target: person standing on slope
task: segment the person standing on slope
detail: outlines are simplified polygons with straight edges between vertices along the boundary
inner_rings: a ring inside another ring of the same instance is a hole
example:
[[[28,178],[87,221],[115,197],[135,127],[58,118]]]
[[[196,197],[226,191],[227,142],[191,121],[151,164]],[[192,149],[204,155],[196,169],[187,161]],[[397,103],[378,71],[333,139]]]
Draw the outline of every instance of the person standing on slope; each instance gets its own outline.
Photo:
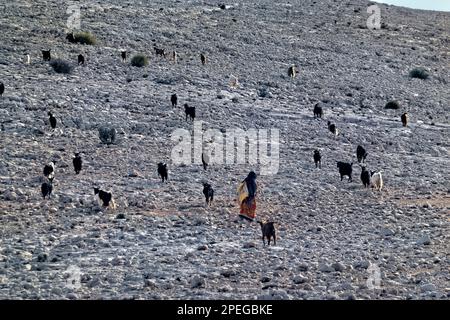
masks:
[[[238,200],[240,207],[240,217],[249,221],[253,221],[256,216],[256,198],[255,200],[257,190],[256,175],[254,171],[251,171],[245,179],[240,184],[238,188]]]

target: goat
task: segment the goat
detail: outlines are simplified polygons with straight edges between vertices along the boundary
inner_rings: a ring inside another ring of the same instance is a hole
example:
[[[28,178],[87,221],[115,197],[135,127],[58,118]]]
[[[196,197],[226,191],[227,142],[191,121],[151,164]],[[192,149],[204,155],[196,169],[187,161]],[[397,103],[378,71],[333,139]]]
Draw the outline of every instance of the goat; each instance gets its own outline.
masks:
[[[377,172],[371,171],[371,175],[370,182],[371,187],[373,187],[377,190],[381,191],[383,187],[383,181],[381,173],[381,171]]]
[[[185,109],[186,121],[188,121],[188,116],[193,122],[196,116],[195,111],[195,107],[189,107],[187,103],[184,104]]]
[[[315,150],[313,156],[316,168],[318,167],[321,168],[321,155],[319,151],[320,150]]]
[[[57,121],[55,117],[53,116],[52,112],[49,111],[48,113],[49,117],[49,121],[52,129],[55,129],[56,127]]]
[[[176,94],[172,94],[171,99],[172,107],[176,107],[177,105],[178,98]]]
[[[161,56],[166,57],[166,53],[164,49],[159,49],[161,48],[154,47],[155,53],[156,55],[160,55]]]
[[[288,69],[288,76],[292,78],[293,80],[296,76],[297,70],[295,69],[295,65],[291,65]]]
[[[352,167],[353,163],[347,163],[338,161],[337,164],[338,169],[339,167],[339,172],[341,177],[341,181],[342,181],[344,176],[348,176],[349,178],[349,182],[353,181],[352,180]]]
[[[212,202],[214,197],[214,191],[211,185],[207,183],[203,183],[203,193],[205,197],[206,203],[207,205],[211,205]]]
[[[409,117],[407,113],[403,113],[401,116],[401,120],[404,127],[406,127],[408,124]]]
[[[274,224],[274,222],[266,222],[258,221],[261,227],[262,235],[263,245],[265,245],[265,239],[266,237],[268,241],[268,245],[270,245],[271,238],[273,238],[273,242],[275,246],[276,244],[276,230]]]
[[[338,134],[338,129],[337,129],[335,124],[332,124],[329,120],[327,123],[329,131],[335,135],[336,137]]]
[[[72,33],[68,33],[66,36],[66,39],[71,43],[75,43],[77,42],[75,37],[74,36],[73,31]]]
[[[158,171],[158,176],[160,176],[162,180],[162,182],[167,181],[168,177],[168,175],[167,164],[165,163],[160,162],[157,166],[158,166],[157,173]]]
[[[74,169],[76,174],[79,174],[82,168],[82,161],[81,157],[79,153],[75,153],[75,157],[73,159],[73,163]]]
[[[178,53],[175,51],[173,51],[172,54],[172,58],[175,64],[177,64],[178,60]]]
[[[365,149],[360,145],[358,145],[356,150],[357,158],[358,162],[365,162],[366,156],[367,158],[367,153]]]
[[[322,106],[321,108],[318,102],[314,107],[313,111],[315,119],[316,117],[321,118],[322,118],[323,114],[323,111]]]
[[[79,54],[78,57],[78,65],[81,65],[79,64],[84,65],[85,63],[85,59],[83,55],[81,54]]]
[[[50,61],[51,59],[51,49],[47,50],[42,50],[43,60],[46,61]]]
[[[202,52],[200,56],[202,65],[205,65],[206,63],[206,57]]]
[[[362,169],[360,177],[363,184],[366,188],[370,186],[370,182],[371,178],[370,172],[367,170],[366,170],[365,166],[362,166]]]
[[[41,192],[44,199],[45,199],[47,196],[49,200],[53,189],[52,181],[50,180],[47,182],[42,183],[41,188]]]
[[[98,195],[98,201],[99,205],[107,208],[116,209],[116,205],[111,192],[106,192],[96,187],[94,187],[94,195]]]
[[[43,171],[44,176],[48,178],[49,179],[53,180],[53,179],[55,172],[55,165],[56,161],[51,161],[51,162],[45,165]]]

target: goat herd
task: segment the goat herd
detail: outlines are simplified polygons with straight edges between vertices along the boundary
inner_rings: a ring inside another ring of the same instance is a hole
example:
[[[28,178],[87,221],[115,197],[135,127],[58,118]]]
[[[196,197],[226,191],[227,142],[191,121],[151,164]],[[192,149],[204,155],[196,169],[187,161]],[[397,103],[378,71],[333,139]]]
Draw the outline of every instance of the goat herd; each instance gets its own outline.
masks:
[[[362,169],[360,177],[364,187],[371,187],[381,191],[383,184],[381,172],[367,171],[365,164],[365,160],[368,154],[362,146],[358,145],[356,150],[357,160],[361,165]],[[47,181],[41,184],[41,191],[43,198],[50,198],[53,188],[53,181],[55,174],[55,161],[53,161],[44,166],[43,173]],[[97,196],[100,206],[113,209],[116,208],[112,193],[102,190],[98,187],[94,187],[94,195]],[[342,181],[345,175],[352,182],[352,169],[353,163],[347,163],[338,161],[337,166]],[[264,223],[260,222],[264,241],[264,237],[268,238],[270,245],[270,235],[275,239],[275,230],[272,222]],[[210,205],[214,197],[214,190],[210,184],[203,183],[203,192],[207,205]],[[157,171],[163,182],[168,180],[168,171],[167,164],[158,162]],[[75,173],[79,174],[82,169],[83,162],[79,153],[76,153],[73,159],[73,165]],[[195,108],[185,103],[184,108],[186,119],[195,120]],[[313,154],[313,158],[316,168],[321,168],[321,155],[319,150],[315,150]],[[314,117],[322,118],[323,114],[323,109],[318,103],[313,108]],[[336,125],[328,121],[328,129],[333,135],[337,136],[339,132]],[[48,115],[51,128],[55,129],[57,125],[57,120],[49,110]],[[295,78],[298,72],[294,64],[288,68],[288,77]],[[51,61],[51,55],[50,50],[42,50],[42,56],[44,61]],[[173,107],[177,107],[178,103],[178,98],[175,93],[169,98]],[[202,161],[204,170],[206,170],[208,165],[208,160],[207,155],[202,154]],[[155,47],[155,53],[166,58],[167,54],[166,51]],[[403,126],[407,126],[408,120],[408,116],[405,112],[401,117]],[[78,55],[78,64],[81,65],[85,63],[84,55]],[[200,61],[204,66],[206,63],[206,56],[202,53],[200,56]],[[171,55],[174,62],[177,62],[178,53],[174,50]],[[0,81],[0,98],[5,90],[4,84]],[[121,51],[121,57],[124,62],[127,58],[127,51]],[[70,33],[66,39],[71,40]],[[30,59],[28,54],[27,58],[28,64]]]

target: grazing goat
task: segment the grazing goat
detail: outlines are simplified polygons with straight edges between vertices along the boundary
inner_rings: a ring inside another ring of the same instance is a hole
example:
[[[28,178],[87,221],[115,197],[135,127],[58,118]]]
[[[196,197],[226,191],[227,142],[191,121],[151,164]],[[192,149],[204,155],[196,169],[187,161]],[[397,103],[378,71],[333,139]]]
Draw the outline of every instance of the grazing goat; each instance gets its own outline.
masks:
[[[406,127],[408,123],[408,120],[409,118],[407,113],[403,113],[401,116],[401,120],[404,127]]]
[[[295,65],[291,65],[288,69],[288,76],[292,78],[293,80],[296,76],[297,70],[295,69]]]
[[[77,42],[75,36],[74,38],[73,31],[72,33],[68,33],[66,36],[66,39],[71,43],[75,43]]]
[[[336,137],[338,134],[338,130],[335,125],[336,124],[332,124],[329,120],[327,123],[329,131],[335,135]]]
[[[52,129],[55,129],[56,127],[57,121],[56,119],[50,111],[48,113],[49,117],[49,121]]]
[[[94,195],[98,195],[98,201],[99,205],[104,207],[112,209],[116,209],[116,205],[111,192],[106,192],[98,188],[94,187]]]
[[[316,117],[321,118],[322,118],[323,114],[323,111],[322,106],[321,108],[318,102],[314,107],[313,111],[315,119]]]
[[[207,170],[207,167],[209,163],[209,158],[207,154],[202,153],[202,162],[204,170]]]
[[[160,176],[162,180],[162,182],[167,181],[168,177],[167,163],[160,163],[162,162],[158,163],[158,167],[157,172],[158,172],[158,176]]]
[[[203,193],[205,197],[206,203],[206,204],[210,206],[213,200],[214,196],[214,191],[211,185],[207,183],[203,183]]]
[[[360,177],[363,184],[366,188],[370,186],[370,182],[371,178],[370,172],[367,170],[366,170],[365,166],[362,166],[362,169]]]
[[[317,167],[321,168],[321,155],[319,151],[320,150],[315,150],[313,156],[313,158],[315,163],[316,169]]]
[[[51,49],[47,50],[42,50],[43,60],[46,61],[50,61],[51,59],[51,52],[50,54]]]
[[[172,54],[172,58],[175,64],[177,64],[178,60],[178,53],[175,51],[173,51]]]
[[[79,54],[78,57],[78,65],[84,65],[85,63],[85,59],[83,55],[81,54]]]
[[[188,117],[190,117],[190,118],[193,122],[196,116],[195,109],[195,107],[189,107],[187,103],[184,104],[185,109],[186,121],[188,121]]]
[[[5,90],[5,86],[4,86],[3,82],[0,82],[0,96],[2,96]]]
[[[82,161],[81,157],[79,153],[75,153],[75,157],[73,159],[73,163],[74,169],[76,174],[79,174],[82,168]]]
[[[356,150],[357,158],[358,162],[365,162],[366,156],[367,158],[367,153],[365,149],[360,145],[358,145]]]
[[[351,182],[352,180],[352,167],[353,163],[347,163],[338,161],[337,164],[338,169],[339,167],[339,172],[341,177],[341,181],[342,181],[344,176],[348,176],[349,178],[349,180],[347,181]]]
[[[123,62],[125,62],[127,57],[127,51],[121,51],[121,57]]]
[[[371,175],[370,182],[371,187],[373,187],[377,190],[381,191],[383,186],[383,181],[381,173],[381,171],[379,172],[375,172],[371,171]]]
[[[55,169],[55,162],[57,161],[51,161],[51,162],[45,165],[43,171],[44,176],[48,178],[52,175],[54,175]]]
[[[176,94],[172,94],[171,98],[171,102],[173,107],[176,107],[177,105],[178,98]]]
[[[273,244],[276,245],[276,232],[274,224],[274,222],[266,222],[258,221],[261,227],[262,235],[263,245],[265,245],[265,239],[266,237],[268,241],[268,245],[270,245],[271,238],[273,238]]]
[[[238,78],[236,76],[232,75],[230,77],[230,87],[234,88],[238,88],[239,86]]]
[[[166,57],[166,53],[164,49],[159,49],[161,48],[154,47],[155,53],[156,55],[160,55],[161,56]]]
[[[205,65],[206,63],[206,56],[202,53],[200,56],[202,65]]]
[[[50,180],[47,182],[42,183],[41,188],[41,192],[44,199],[47,197],[50,198],[53,188],[52,181]]]

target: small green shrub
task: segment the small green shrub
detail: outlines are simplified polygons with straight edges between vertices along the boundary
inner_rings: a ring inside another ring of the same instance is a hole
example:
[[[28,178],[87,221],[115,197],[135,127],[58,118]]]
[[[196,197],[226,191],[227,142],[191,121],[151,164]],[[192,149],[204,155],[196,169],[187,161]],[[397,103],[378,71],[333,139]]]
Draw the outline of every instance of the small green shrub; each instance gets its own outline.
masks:
[[[410,71],[409,76],[412,78],[417,78],[425,80],[428,79],[429,75],[429,73],[423,68],[414,68],[414,69]]]
[[[73,68],[73,66],[67,62],[63,60],[59,59],[55,59],[50,62],[50,66],[52,67],[55,72],[60,73],[66,74],[70,74]]]
[[[390,101],[385,105],[385,109],[392,109],[396,110],[400,108],[400,105],[398,101]]]
[[[132,66],[141,67],[147,66],[149,62],[148,63],[148,59],[145,55],[141,54],[138,54],[132,57],[131,62]]]
[[[99,137],[102,143],[107,144],[113,144],[116,142],[116,138],[117,132],[115,128],[107,127],[101,127],[98,129],[99,133]]]
[[[76,42],[81,44],[94,45],[97,43],[96,37],[92,34],[88,32],[81,32],[74,34],[74,37]]]

